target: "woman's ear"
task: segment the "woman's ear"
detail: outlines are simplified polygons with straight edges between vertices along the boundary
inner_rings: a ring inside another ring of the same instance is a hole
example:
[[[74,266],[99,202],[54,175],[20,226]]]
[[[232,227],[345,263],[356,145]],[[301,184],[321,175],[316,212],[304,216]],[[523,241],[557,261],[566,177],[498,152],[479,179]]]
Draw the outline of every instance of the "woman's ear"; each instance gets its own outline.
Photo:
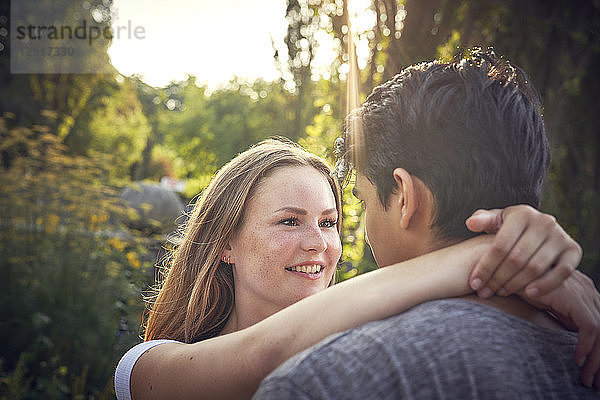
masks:
[[[418,194],[416,189],[415,180],[409,172],[402,168],[396,168],[393,172],[393,176],[397,184],[398,202],[397,206],[401,208],[401,212],[400,225],[403,229],[407,229],[410,225],[411,220],[415,214],[419,207]]]
[[[235,261],[232,253],[233,253],[231,245],[228,243],[225,248],[221,257],[221,261],[222,261],[228,264],[235,264]]]

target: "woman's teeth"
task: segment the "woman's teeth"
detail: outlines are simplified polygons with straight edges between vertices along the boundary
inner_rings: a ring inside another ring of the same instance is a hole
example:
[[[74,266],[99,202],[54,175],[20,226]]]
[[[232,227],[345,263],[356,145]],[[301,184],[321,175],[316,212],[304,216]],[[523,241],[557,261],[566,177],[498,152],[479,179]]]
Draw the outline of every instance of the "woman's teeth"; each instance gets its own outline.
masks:
[[[309,265],[295,266],[286,268],[287,270],[292,271],[307,273],[311,273],[311,274],[320,272],[323,266],[319,265],[315,264],[316,265]]]

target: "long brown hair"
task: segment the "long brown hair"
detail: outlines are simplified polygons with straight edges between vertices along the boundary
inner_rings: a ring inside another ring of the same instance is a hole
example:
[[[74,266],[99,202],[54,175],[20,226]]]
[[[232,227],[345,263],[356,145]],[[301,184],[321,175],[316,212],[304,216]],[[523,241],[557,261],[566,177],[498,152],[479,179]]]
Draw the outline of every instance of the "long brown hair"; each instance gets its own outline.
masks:
[[[220,169],[209,185],[200,196],[183,231],[183,236],[162,275],[164,279],[156,286],[157,293],[149,306],[147,323],[145,329],[145,340],[158,339],[173,339],[188,343],[192,343],[217,336],[224,326],[234,306],[234,282],[231,266],[220,260],[228,243],[242,225],[247,204],[260,182],[277,168],[287,166],[310,166],[318,170],[327,178],[335,197],[338,214],[338,234],[341,226],[341,201],[337,180],[333,178],[326,162],[291,142],[283,139],[269,139],[261,142],[240,154]]]

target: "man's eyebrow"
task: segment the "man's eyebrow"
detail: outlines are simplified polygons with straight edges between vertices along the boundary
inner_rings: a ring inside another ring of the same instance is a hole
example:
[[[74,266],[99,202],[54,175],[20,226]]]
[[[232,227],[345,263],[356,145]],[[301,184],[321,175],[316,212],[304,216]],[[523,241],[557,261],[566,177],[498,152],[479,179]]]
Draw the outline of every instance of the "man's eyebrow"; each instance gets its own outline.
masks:
[[[286,211],[302,215],[307,215],[308,213],[305,209],[296,207],[288,206],[287,206],[276,210],[275,212]],[[338,213],[336,208],[330,208],[325,210],[322,213],[322,215]]]

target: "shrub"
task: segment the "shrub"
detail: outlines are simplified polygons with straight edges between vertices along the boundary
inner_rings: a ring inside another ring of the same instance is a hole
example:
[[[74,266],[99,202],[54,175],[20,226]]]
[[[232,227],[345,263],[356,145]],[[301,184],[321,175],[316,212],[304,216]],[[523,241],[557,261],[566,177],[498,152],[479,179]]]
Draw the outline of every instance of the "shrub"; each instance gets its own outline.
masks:
[[[0,397],[5,398],[112,398],[112,373],[116,363],[125,350],[138,340],[139,317],[142,310],[140,288],[146,285],[152,261],[144,261],[145,243],[119,226],[117,215],[122,212],[113,188],[106,181],[108,167],[103,159],[69,156],[57,137],[42,126],[8,128],[12,120],[0,117],[0,152],[3,167],[0,177],[0,334],[3,350],[0,356]]]

